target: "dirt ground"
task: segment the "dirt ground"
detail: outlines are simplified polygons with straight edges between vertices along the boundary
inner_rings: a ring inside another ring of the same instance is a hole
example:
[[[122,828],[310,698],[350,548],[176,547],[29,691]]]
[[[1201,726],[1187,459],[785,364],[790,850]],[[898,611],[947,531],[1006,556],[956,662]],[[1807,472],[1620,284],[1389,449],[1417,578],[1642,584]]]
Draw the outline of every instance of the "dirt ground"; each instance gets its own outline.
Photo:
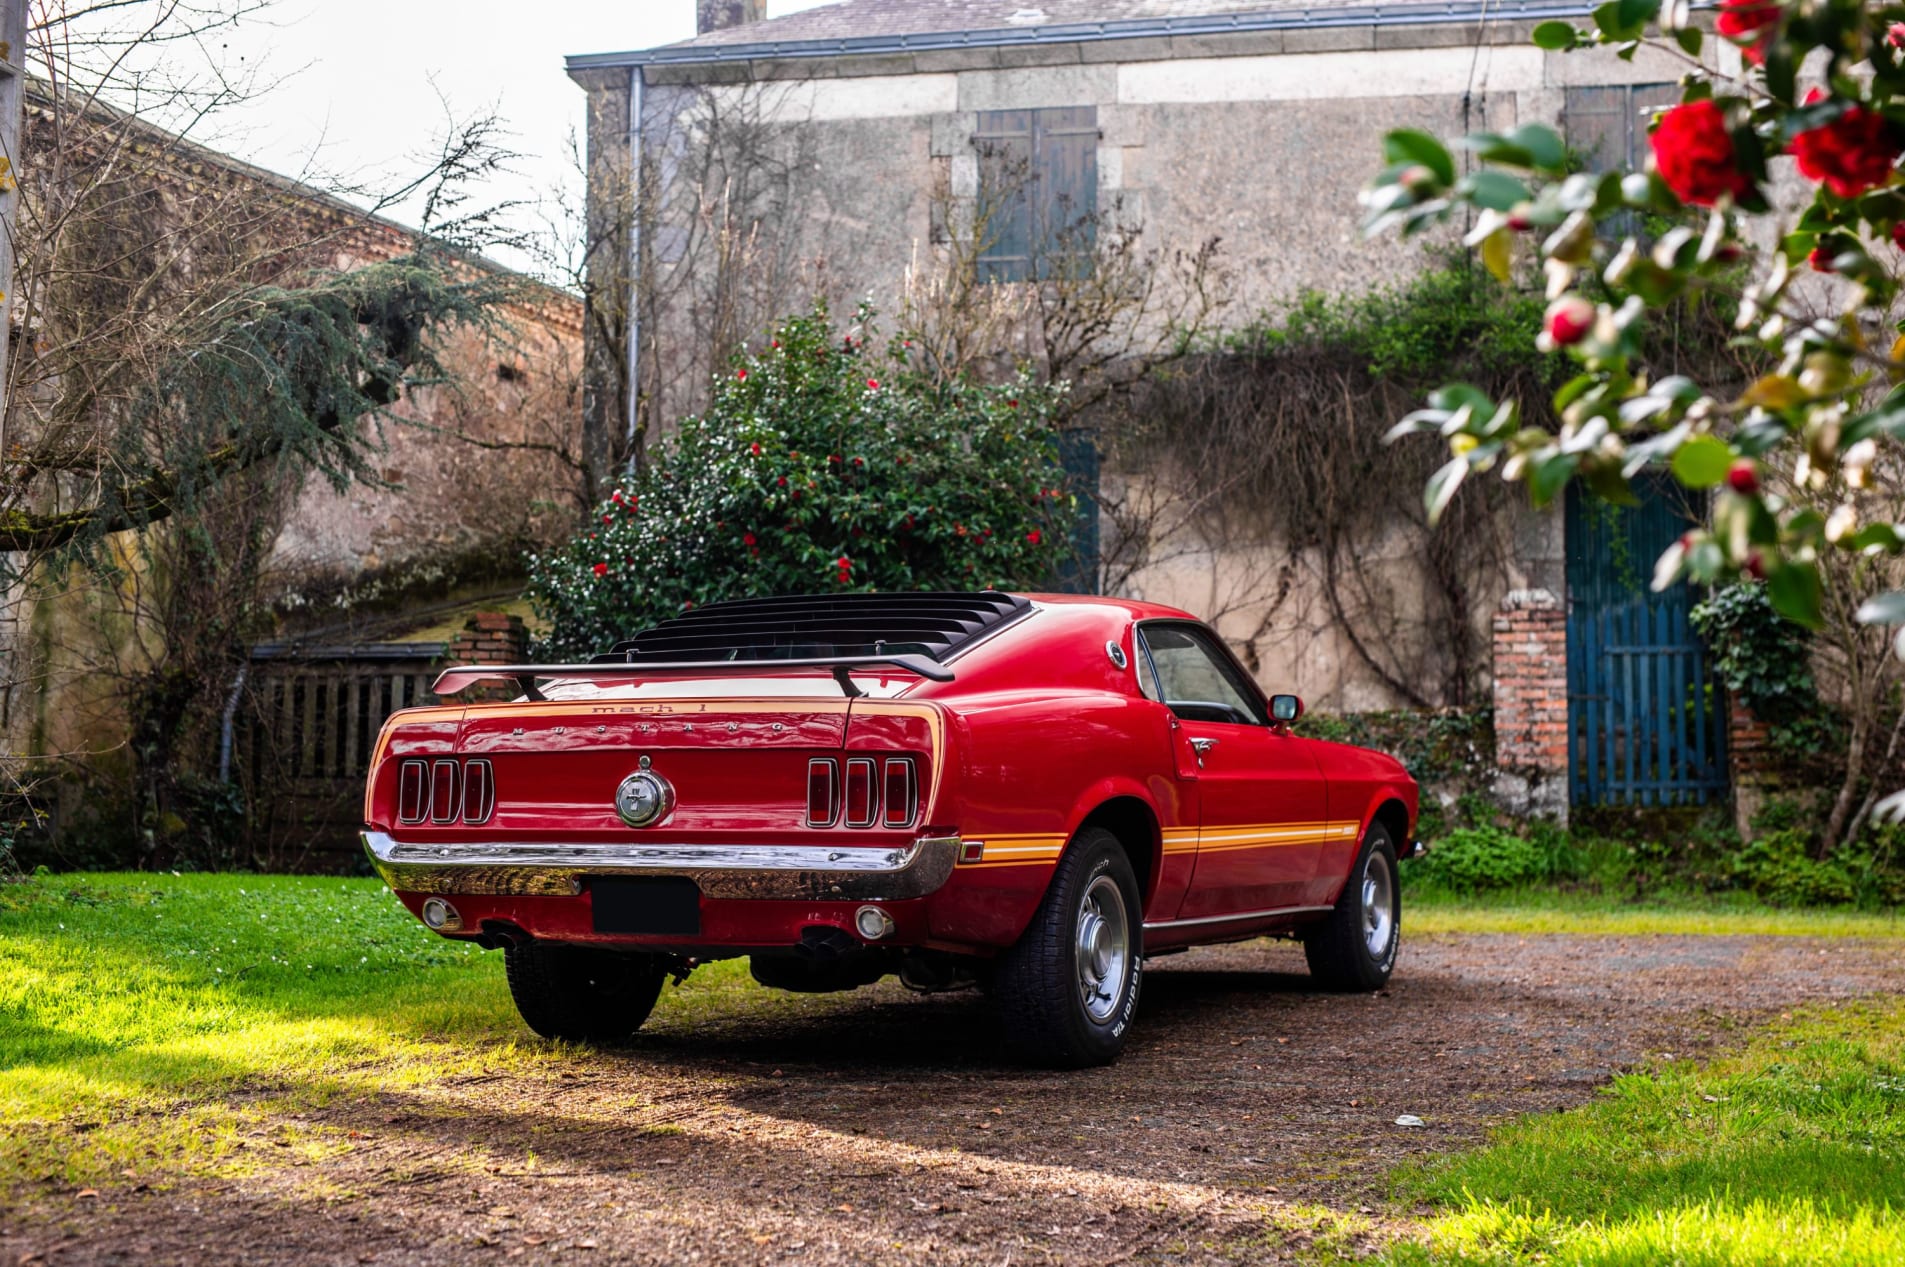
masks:
[[[390,1089],[282,1125],[333,1128],[345,1144],[323,1160],[267,1165],[252,1178],[145,1188],[133,1176],[85,1201],[52,1190],[0,1218],[0,1263],[477,1263],[832,1264],[1280,1262],[1326,1235],[1348,1253],[1367,1247],[1328,1212],[1392,1217],[1381,1177],[1397,1162],[1471,1144],[1507,1116],[1572,1106],[1635,1060],[1698,1059],[1735,1040],[1741,1026],[1798,1003],[1905,991],[1905,960],[1895,944],[1724,937],[1416,937],[1406,942],[1392,988],[1374,997],[1313,995],[1297,947],[1261,942],[1159,959],[1148,970],[1134,1045],[1114,1068],[1061,1075],[1006,1064],[981,1000],[972,994],[915,998],[890,983],[856,993],[825,1014],[655,1024],[631,1051],[585,1055],[544,1072]],[[271,1154],[271,1130],[262,1130],[253,1157]]]

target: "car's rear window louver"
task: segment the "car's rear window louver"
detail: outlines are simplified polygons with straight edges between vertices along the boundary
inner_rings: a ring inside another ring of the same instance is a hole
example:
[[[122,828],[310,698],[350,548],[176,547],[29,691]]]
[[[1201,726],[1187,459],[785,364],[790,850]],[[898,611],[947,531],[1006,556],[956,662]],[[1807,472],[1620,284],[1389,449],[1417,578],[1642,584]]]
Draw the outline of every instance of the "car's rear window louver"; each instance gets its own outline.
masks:
[[[1019,596],[989,591],[790,596],[711,603],[645,630],[593,659],[598,663],[685,663],[719,661],[764,661],[914,654],[940,661],[989,632],[1031,611],[1031,603]]]

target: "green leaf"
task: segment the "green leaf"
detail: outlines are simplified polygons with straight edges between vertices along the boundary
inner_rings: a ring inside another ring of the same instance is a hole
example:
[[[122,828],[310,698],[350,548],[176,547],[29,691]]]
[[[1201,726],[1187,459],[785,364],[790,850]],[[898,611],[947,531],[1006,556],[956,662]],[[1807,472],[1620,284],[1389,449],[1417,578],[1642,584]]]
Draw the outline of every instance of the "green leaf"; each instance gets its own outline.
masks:
[[[1567,163],[1566,147],[1558,133],[1544,125],[1531,123],[1516,129],[1507,136],[1508,141],[1526,151],[1531,157],[1535,167],[1550,171],[1561,171]]]
[[[1787,562],[1771,573],[1767,581],[1767,594],[1776,611],[1788,619],[1809,629],[1817,630],[1823,627],[1821,612],[1822,585],[1816,565],[1802,562]]]
[[[1484,169],[1472,173],[1463,179],[1461,188],[1468,194],[1469,201],[1479,207],[1506,212],[1530,199],[1531,195],[1524,182],[1504,173]]]
[[[1856,611],[1855,618],[1860,624],[1905,625],[1905,590],[1896,590],[1879,594],[1867,600]]]
[[[1674,32],[1674,38],[1685,53],[1696,58],[1700,56],[1703,42],[1703,32],[1697,27],[1684,27]]]
[[[1547,506],[1571,478],[1579,464],[1579,456],[1572,454],[1560,454],[1533,464],[1527,481],[1532,503],[1538,509]]]
[[[1572,24],[1564,21],[1551,20],[1537,24],[1532,33],[1532,41],[1537,47],[1552,51],[1560,51],[1573,48],[1577,42],[1577,33]]]
[[[1675,478],[1684,486],[1691,489],[1713,488],[1723,481],[1734,460],[1734,454],[1726,443],[1714,437],[1702,435],[1689,439],[1675,452],[1670,468]]]
[[[1392,163],[1414,163],[1423,165],[1433,172],[1441,184],[1448,186],[1456,182],[1456,171],[1453,159],[1447,148],[1434,136],[1416,129],[1400,129],[1389,132],[1384,139],[1385,160]]]

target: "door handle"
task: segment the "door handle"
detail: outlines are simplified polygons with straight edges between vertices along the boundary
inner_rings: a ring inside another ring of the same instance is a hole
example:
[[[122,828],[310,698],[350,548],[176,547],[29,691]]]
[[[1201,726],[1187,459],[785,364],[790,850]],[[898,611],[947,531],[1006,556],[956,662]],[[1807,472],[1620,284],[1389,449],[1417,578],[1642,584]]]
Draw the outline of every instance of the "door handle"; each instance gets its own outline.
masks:
[[[1200,737],[1190,739],[1191,745],[1195,751],[1198,767],[1203,768],[1205,754],[1219,742],[1216,738]]]

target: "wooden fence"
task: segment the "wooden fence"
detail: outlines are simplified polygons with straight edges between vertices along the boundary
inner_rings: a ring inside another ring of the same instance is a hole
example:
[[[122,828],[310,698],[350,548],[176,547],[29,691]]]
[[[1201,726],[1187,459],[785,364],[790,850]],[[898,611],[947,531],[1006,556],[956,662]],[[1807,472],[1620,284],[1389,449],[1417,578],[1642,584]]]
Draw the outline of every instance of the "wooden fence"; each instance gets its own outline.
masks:
[[[429,688],[447,653],[449,644],[417,642],[333,646],[259,645],[252,650],[246,689],[233,733],[233,771],[246,791],[254,835],[274,866],[300,870],[352,870],[359,860],[358,828],[371,749],[384,722],[397,709],[435,702]]]

